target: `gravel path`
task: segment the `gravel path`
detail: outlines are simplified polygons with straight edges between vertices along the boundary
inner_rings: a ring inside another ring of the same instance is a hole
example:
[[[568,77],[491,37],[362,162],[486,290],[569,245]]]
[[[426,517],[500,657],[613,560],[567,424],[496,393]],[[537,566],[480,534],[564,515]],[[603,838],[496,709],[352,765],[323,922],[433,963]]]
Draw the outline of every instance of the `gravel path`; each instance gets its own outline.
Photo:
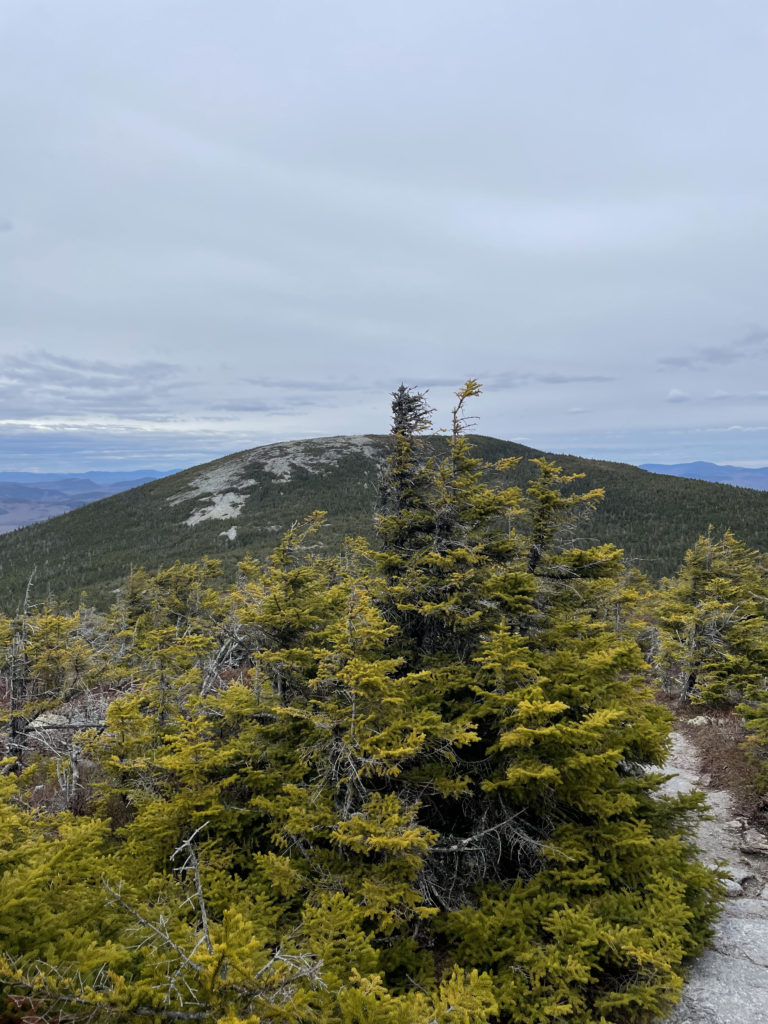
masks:
[[[695,788],[706,793],[714,820],[702,822],[698,835],[703,859],[710,864],[719,859],[727,861],[732,878],[728,883],[729,894],[711,946],[691,967],[681,1002],[665,1024],[768,1024],[768,840],[732,814],[728,792],[711,789],[700,776],[695,746],[680,733],[675,733],[673,749],[667,767],[678,774],[666,785],[669,792],[688,792]]]

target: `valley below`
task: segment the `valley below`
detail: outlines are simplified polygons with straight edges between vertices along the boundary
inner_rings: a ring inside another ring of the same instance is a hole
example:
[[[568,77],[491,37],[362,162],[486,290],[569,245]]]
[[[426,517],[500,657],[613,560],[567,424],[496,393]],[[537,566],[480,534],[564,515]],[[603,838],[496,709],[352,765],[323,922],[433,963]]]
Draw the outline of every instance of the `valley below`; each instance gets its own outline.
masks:
[[[96,472],[91,475],[65,475],[0,472],[0,534],[6,533],[62,515],[88,504],[144,484],[163,475],[155,470],[142,470],[131,472]]]
[[[59,501],[9,501],[0,499],[0,534],[5,533],[64,514],[80,506],[80,502],[69,499],[63,499]]]

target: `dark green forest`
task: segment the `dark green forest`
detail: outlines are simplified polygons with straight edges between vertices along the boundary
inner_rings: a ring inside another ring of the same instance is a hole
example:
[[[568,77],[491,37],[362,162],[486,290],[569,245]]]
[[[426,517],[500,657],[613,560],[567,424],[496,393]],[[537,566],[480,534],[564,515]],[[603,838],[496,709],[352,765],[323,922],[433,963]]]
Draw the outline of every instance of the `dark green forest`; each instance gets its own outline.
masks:
[[[701,795],[669,796],[662,791],[672,715],[659,697],[720,708],[746,721],[750,756],[764,766],[768,737],[768,560],[734,531],[706,528],[666,579],[656,583],[596,529],[611,522],[599,473],[466,434],[466,407],[481,391],[471,380],[458,393],[447,435],[438,445],[428,435],[431,413],[420,393],[401,387],[393,397],[393,425],[380,478],[368,467],[370,530],[340,539],[338,522],[356,523],[357,511],[338,493],[339,517],[307,507],[276,543],[244,553],[137,569],[117,587],[108,609],[41,601],[33,584],[0,621],[3,753],[0,790],[0,1020],[201,1022],[223,1024],[647,1024],[664,1016],[679,996],[687,963],[705,948],[724,893],[720,873],[700,865],[692,837],[703,810]],[[124,505],[124,522],[138,522],[163,493],[142,488]],[[65,517],[70,524],[94,522],[104,504]],[[40,543],[58,523],[19,532]],[[296,478],[296,493],[318,482]],[[130,557],[130,528],[119,542]]]

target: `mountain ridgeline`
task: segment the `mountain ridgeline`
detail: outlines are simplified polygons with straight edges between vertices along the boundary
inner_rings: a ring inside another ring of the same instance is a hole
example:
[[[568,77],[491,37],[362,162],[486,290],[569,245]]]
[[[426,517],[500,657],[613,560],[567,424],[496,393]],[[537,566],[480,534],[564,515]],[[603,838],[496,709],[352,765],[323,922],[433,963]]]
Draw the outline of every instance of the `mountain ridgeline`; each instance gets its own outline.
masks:
[[[768,491],[768,467],[758,467],[754,468],[729,465],[721,465],[708,462],[699,461],[690,463],[672,464],[643,464],[639,467],[655,473],[671,475]]]
[[[381,434],[285,442],[247,450],[131,489],[54,518],[0,536],[0,609],[11,613],[21,605],[30,577],[34,601],[52,598],[72,604],[81,600],[106,608],[131,569],[142,565],[149,570],[207,555],[221,559],[227,571],[246,555],[265,558],[291,524],[319,509],[327,511],[326,524],[315,543],[329,553],[341,549],[344,536],[359,535],[371,539],[381,471],[390,452],[390,438]],[[605,497],[594,512],[579,520],[564,543],[583,546],[609,541],[624,548],[628,563],[655,579],[676,572],[685,552],[710,524],[719,532],[729,528],[749,546],[764,550],[768,512],[768,493],[651,473],[627,464],[549,454],[569,473],[585,473],[577,488],[605,488]],[[483,436],[470,438],[476,455],[489,462],[516,456],[521,460],[498,481],[526,487],[534,472],[531,460],[547,454],[523,445]],[[447,439],[433,435],[424,442],[437,457],[446,452]]]

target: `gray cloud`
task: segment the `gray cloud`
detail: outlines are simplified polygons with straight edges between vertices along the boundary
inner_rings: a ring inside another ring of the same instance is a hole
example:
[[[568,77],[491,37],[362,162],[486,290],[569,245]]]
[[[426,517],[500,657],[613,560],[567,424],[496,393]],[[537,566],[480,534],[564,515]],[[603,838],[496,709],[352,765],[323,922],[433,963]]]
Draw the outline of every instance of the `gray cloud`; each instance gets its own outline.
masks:
[[[207,403],[207,409],[220,414],[216,416],[208,414],[197,414],[197,418],[201,423],[211,419],[224,423],[231,423],[234,414],[243,413],[267,413],[274,416],[289,415],[297,409],[303,409],[310,405],[318,405],[320,401],[313,401],[302,396],[301,398],[292,397],[280,402],[270,402],[255,398],[250,401],[235,398]]]
[[[189,387],[186,371],[175,365],[154,361],[120,363],[102,360],[77,359],[44,352],[0,358],[0,416],[7,419],[63,416],[67,413],[78,415],[100,414],[113,416],[117,413],[134,418],[168,419],[171,415],[167,406]]]
[[[123,467],[181,468],[224,455],[234,450],[253,447],[253,438],[245,436],[227,438],[227,443],[222,444],[221,433],[200,431],[171,432],[151,431],[144,435],[141,446],[137,446],[137,439],[134,431],[111,428],[74,429],[66,422],[50,424],[41,430],[0,424],[0,443],[2,447],[4,468],[10,470],[49,472],[61,471],[72,465],[85,469],[108,469],[116,465]],[[269,443],[271,438],[265,437],[262,443]]]
[[[392,381],[379,379],[369,381],[336,379],[318,379],[314,380],[261,378],[249,377],[245,381],[257,387],[298,392],[329,393],[382,394],[393,387]],[[599,374],[573,374],[514,372],[496,373],[475,371],[473,375],[478,378],[484,391],[514,390],[531,384],[558,385],[592,383],[609,383],[615,381],[616,377]],[[436,377],[428,376],[419,379],[418,388],[423,389],[448,389],[453,393],[464,381],[465,377],[460,375],[452,377]]]
[[[599,374],[541,374],[539,375],[531,375],[533,379],[545,384],[561,384],[608,383],[616,381],[616,377]]]
[[[744,360],[754,359],[768,354],[768,329],[755,329],[732,342],[721,345],[705,346],[688,355],[662,357],[658,359],[660,369],[680,368],[698,370],[704,370],[712,367],[725,366]]]
[[[731,407],[743,406],[746,403],[760,403],[768,401],[768,391],[750,391],[742,393],[722,392],[716,392],[697,399],[700,403],[726,403]]]
[[[685,392],[676,388],[671,388],[666,397],[667,402],[674,403],[687,402],[691,397]]]
[[[245,383],[261,388],[285,390],[295,392],[347,392],[358,393],[376,390],[381,387],[380,382],[369,382],[329,379],[304,380],[300,378],[293,379],[289,378],[249,377],[244,379]]]
[[[390,392],[401,382],[430,388],[438,426],[451,414],[452,394],[468,375],[480,379],[486,394],[475,406],[483,433],[526,438],[537,448],[615,452],[657,462],[665,442],[679,462],[681,438],[705,437],[730,462],[757,457],[749,447],[766,421],[757,378],[768,352],[768,321],[765,284],[768,136],[757,130],[768,85],[765,5],[743,0],[723,19],[721,5],[650,0],[641,5],[567,0],[389,3],[230,0],[225,9],[199,2],[17,1],[0,34],[0,60],[5,76],[25,88],[0,95],[3,138],[14,138],[0,165],[0,419],[28,425],[30,454],[61,432],[108,426],[140,447],[187,435],[194,461],[254,439],[387,430]],[[689,402],[664,400],[671,386],[692,393]]]
[[[501,373],[478,373],[474,375],[482,382],[483,391],[497,391],[514,390],[535,384],[542,385],[603,384],[615,381],[616,377],[599,374],[574,374],[519,372],[512,371]],[[461,379],[427,378],[423,386],[455,389],[462,381]]]

